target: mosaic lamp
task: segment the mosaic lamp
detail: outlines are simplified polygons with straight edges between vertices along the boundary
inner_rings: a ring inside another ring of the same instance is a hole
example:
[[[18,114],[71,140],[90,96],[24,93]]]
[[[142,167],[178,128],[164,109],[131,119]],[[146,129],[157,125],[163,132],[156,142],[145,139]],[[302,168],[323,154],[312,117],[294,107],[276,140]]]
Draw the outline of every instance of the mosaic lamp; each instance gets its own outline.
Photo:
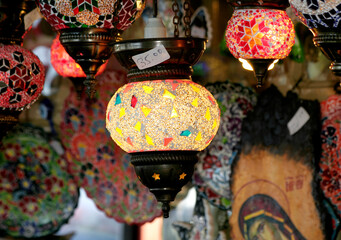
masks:
[[[279,59],[283,59],[288,56],[295,41],[295,35],[293,23],[288,16],[285,11],[288,6],[285,1],[240,1],[228,0],[229,3],[233,5],[235,9],[231,18],[228,23],[225,36],[227,46],[234,57],[242,61],[247,61],[251,66],[258,83],[257,86],[261,86],[267,72],[272,64]]]
[[[163,37],[166,31],[158,24],[158,35],[145,31],[146,38],[119,42],[114,44],[114,54],[123,66],[128,69],[128,77],[129,83],[120,88],[111,99],[107,108],[106,126],[116,144],[131,155],[131,162],[139,179],[155,196],[157,200],[163,204],[162,208],[164,217],[168,217],[170,208],[169,203],[174,200],[176,195],[191,178],[197,158],[197,153],[207,147],[214,137],[220,124],[220,112],[217,102],[209,91],[191,80],[192,67],[200,58],[206,47],[206,40],[189,36],[183,38],[175,37],[169,38]],[[148,51],[152,51],[150,56],[163,55],[166,51],[170,58],[148,68],[140,68],[134,61],[132,57]],[[188,10],[189,2],[186,0],[184,4]],[[159,21],[156,18],[149,22]]]
[[[80,65],[67,53],[65,49],[62,45],[59,40],[59,35],[53,41],[51,47],[51,63],[56,71],[60,76],[69,78],[72,82],[77,92],[79,99],[83,92],[84,88],[83,81],[85,80],[86,76]],[[96,77],[102,73],[105,69],[107,62],[101,66],[96,75]]]
[[[6,45],[0,44],[0,126],[0,135],[4,136],[6,132],[18,122],[18,118],[21,111],[29,107],[40,96],[45,80],[45,69],[39,58],[30,51],[17,45]]]
[[[337,76],[341,76],[341,24],[340,20],[341,14],[341,2],[337,0],[315,0],[311,1],[303,0],[289,0],[291,6],[303,24],[304,24],[310,29],[314,36],[313,40],[315,45],[320,48],[323,53],[332,61],[330,68],[333,73]]]
[[[68,53],[81,67],[86,75],[84,83],[87,87],[87,92],[91,97],[95,91],[94,86],[96,82],[95,76],[99,68],[111,55],[114,42],[120,39],[120,34],[125,30],[140,16],[145,4],[145,0],[52,0],[35,0],[41,12],[49,24],[56,30],[60,32],[60,41]]]

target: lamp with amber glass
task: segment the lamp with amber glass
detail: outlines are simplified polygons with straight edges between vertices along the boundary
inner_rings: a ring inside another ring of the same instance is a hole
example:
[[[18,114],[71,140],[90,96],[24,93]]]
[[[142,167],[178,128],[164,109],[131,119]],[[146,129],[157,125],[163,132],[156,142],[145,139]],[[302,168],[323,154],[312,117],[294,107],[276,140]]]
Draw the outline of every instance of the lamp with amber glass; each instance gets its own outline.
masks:
[[[234,57],[249,65],[249,70],[253,70],[257,81],[257,87],[261,86],[264,78],[275,62],[288,56],[295,41],[295,35],[293,23],[284,10],[288,7],[287,1],[240,1],[228,0],[235,8],[232,16],[228,23],[225,36],[227,46]]]

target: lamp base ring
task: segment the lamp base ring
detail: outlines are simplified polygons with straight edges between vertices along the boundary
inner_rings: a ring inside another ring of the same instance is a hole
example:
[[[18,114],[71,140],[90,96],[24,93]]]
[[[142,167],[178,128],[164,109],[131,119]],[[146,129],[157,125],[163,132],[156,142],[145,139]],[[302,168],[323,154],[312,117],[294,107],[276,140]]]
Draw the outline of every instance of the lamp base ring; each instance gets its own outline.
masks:
[[[192,177],[194,170],[194,166],[197,161],[197,151],[161,151],[159,152],[149,152],[131,153],[131,162],[134,166],[138,178],[155,196],[158,202],[163,204],[162,210],[166,219],[169,215],[170,208],[169,203],[174,200],[176,195],[181,189]]]

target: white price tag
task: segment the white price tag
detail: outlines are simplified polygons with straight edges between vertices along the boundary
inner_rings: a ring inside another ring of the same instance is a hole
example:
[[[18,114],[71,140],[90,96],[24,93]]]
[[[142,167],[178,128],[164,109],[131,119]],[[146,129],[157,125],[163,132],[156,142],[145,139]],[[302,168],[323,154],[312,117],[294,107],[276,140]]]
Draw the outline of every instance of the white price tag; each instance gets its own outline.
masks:
[[[307,112],[303,107],[300,107],[293,117],[292,118],[288,123],[287,125],[290,135],[293,135],[301,129],[307,122],[310,118],[310,116]]]
[[[165,47],[161,44],[161,45],[144,53],[133,56],[132,58],[140,70],[146,69],[157,65],[169,59],[171,57],[170,56]]]
[[[25,15],[24,18],[25,30],[26,30],[32,25],[35,20],[42,18],[42,16],[38,8],[35,8],[35,9]]]

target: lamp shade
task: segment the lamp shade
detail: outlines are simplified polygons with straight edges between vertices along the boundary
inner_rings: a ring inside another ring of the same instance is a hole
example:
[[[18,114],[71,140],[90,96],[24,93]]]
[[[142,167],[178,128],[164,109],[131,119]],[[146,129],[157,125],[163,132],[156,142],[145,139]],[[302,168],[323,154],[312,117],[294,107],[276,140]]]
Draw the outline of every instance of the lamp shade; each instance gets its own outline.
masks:
[[[5,109],[9,109],[22,110],[29,106],[39,97],[44,85],[45,77],[45,70],[43,65],[40,61],[38,57],[28,50],[16,45],[0,45],[0,108]]]
[[[211,142],[218,129],[220,121],[220,111],[217,103],[211,93],[201,86],[189,80],[155,80],[153,81],[133,82],[124,86],[117,91],[108,104],[107,113],[107,128],[115,142],[125,151],[131,153],[136,152],[159,151],[201,151]]]
[[[51,46],[51,63],[57,73],[63,77],[78,78],[85,78],[86,76],[80,65],[77,63],[75,61],[66,51],[64,47],[62,45],[59,40],[59,36],[53,40],[53,42]],[[96,75],[96,76],[102,74],[107,64],[107,61],[105,64],[101,65]]]
[[[239,9],[235,10],[231,19],[229,20],[225,37],[227,46],[234,57],[246,59],[282,59],[288,56],[295,41],[294,27],[292,22],[285,11],[272,9]]]
[[[101,0],[103,1],[95,0],[57,0],[53,1],[47,0],[36,0],[41,12],[44,16],[49,24],[56,30],[67,28],[101,28],[125,30],[140,16],[145,4],[145,0]],[[116,15],[115,13],[115,2],[118,1],[122,3]],[[119,23],[115,26],[115,22]]]
[[[313,1],[303,0],[289,0],[291,6],[295,11],[296,14],[302,22],[311,29],[314,28],[321,28],[340,29],[341,25],[340,18],[340,13],[341,5],[340,1],[336,0],[319,0]]]

